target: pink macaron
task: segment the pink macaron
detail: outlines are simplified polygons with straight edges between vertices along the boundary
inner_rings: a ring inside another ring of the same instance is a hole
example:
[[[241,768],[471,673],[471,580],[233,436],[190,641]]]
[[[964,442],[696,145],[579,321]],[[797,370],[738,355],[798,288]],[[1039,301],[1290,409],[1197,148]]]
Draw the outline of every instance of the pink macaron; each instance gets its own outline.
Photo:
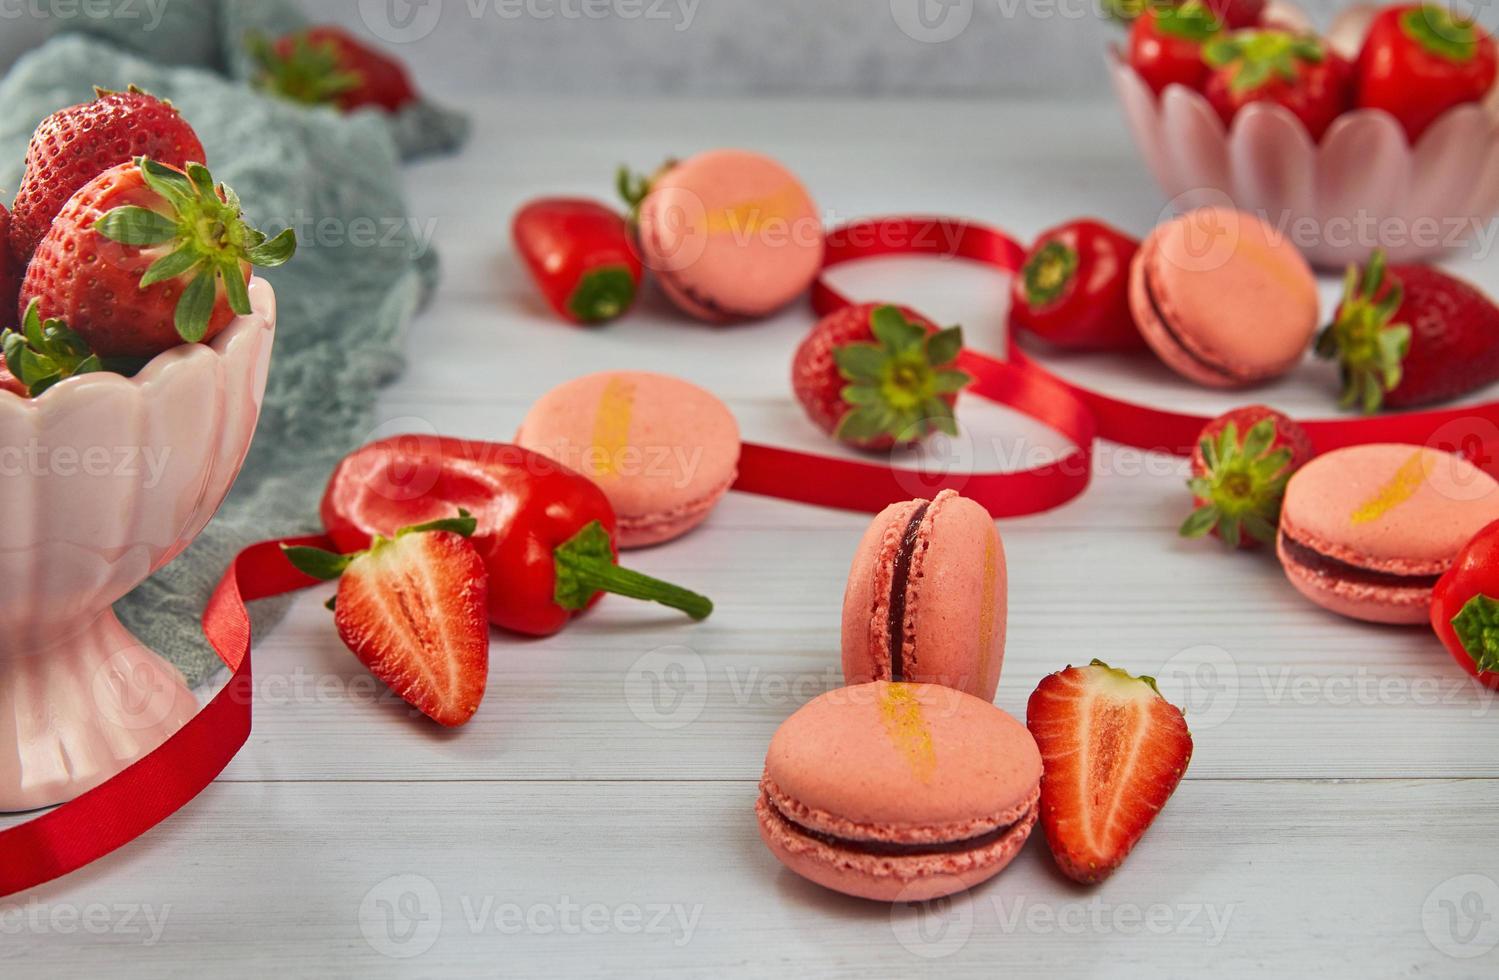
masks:
[[[1003,665],[1007,615],[1007,574],[1003,542],[992,518],[982,506],[949,490],[930,501],[916,500],[890,506],[875,518],[855,552],[845,594],[842,623],[843,666],[847,684],[881,680],[942,684],[992,702]]]
[[[1224,208],[1198,208],[1158,227],[1144,241],[1131,266],[1130,303],[1137,325],[1147,342],[1165,364],[1188,380],[1217,389],[1251,386],[1286,373],[1304,357],[1318,326],[1319,304],[1315,277],[1306,260],[1291,242],[1255,215]]]
[[[741,449],[740,430],[732,414],[720,400],[702,388],[673,377],[646,372],[618,371],[589,375],[561,385],[535,402],[516,437],[517,444],[546,456],[594,480],[608,497],[619,519],[619,546],[636,549],[674,539],[701,524],[735,481]]]
[[[1416,624],[1427,622],[1433,587],[1464,545],[1486,525],[1499,518],[1499,482],[1460,457],[1429,448],[1402,444],[1380,444],[1341,449],[1312,460],[1291,479],[1284,500],[1277,554],[1290,581],[1300,592],[1320,606],[1348,617],[1379,623]]]
[[[786,868],[837,892],[883,901],[924,901],[973,887],[1000,872],[1021,850],[1037,819],[1042,765],[1039,749],[1024,725],[990,703],[944,686],[878,682],[830,691],[809,702],[784,722],[771,740],[756,808],[762,839]]]
[[[707,322],[720,323],[765,317],[788,304],[808,288],[823,264],[824,230],[816,205],[799,180],[781,164],[765,156],[741,150],[718,150],[700,154],[680,163],[656,180],[639,210],[639,239],[644,262],[653,270],[667,295],[684,311]]]

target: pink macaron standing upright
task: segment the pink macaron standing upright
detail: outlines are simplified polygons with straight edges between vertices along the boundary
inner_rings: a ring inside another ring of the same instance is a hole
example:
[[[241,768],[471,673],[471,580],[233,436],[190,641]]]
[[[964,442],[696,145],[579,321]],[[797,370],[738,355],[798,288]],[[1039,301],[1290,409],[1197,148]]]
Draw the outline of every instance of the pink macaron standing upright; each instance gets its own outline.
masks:
[[[1042,763],[1039,749],[1025,726],[992,704],[944,686],[876,682],[829,691],[807,703],[782,724],[770,743],[756,808],[762,840],[786,867],[805,878],[844,894],[884,901],[920,902],[973,887],[1000,872],[1021,850],[1037,819]]]
[[[640,207],[638,220],[641,255],[669,297],[684,311],[707,322],[723,323],[769,316],[806,291],[822,266],[825,232],[816,205],[800,181],[781,164],[763,155],[740,150],[719,150],[702,153],[676,165],[655,181]]]
[[[1499,517],[1499,482],[1458,456],[1416,445],[1376,444],[1338,450],[1314,459],[1292,478],[1284,498],[1277,552],[1289,580],[1303,595],[1324,608],[1356,619],[1389,624],[1419,624],[1428,621],[1432,592],[1439,577],[1450,568],[1460,549],[1482,528]]]
[[[1318,326],[1319,304],[1316,281],[1311,268],[1294,244],[1255,215],[1226,208],[1198,208],[1158,227],[1142,243],[1131,267],[1130,302],[1136,323],[1148,344],[1168,367],[1189,380],[1213,388],[1246,387],[1280,376],[1296,365],[1306,353]]]
[[[741,449],[740,428],[727,407],[710,392],[675,377],[645,372],[613,371],[584,376],[553,389],[534,404],[517,434],[516,442],[594,480],[606,494],[619,519],[618,541],[621,548],[639,548],[672,540],[701,524],[735,481]]]
[[[884,680],[943,684],[992,702],[1003,665],[1007,617],[1007,572],[1003,541],[992,518],[982,506],[949,490],[930,501],[915,500],[890,506],[875,518],[859,545],[851,566],[842,615],[843,666],[847,684]]]

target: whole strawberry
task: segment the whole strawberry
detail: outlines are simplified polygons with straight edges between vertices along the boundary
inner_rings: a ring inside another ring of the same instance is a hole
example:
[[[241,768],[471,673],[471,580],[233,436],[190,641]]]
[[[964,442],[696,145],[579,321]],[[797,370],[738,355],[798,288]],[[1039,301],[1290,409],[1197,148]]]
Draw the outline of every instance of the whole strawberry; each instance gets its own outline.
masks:
[[[1348,270],[1344,298],[1334,321],[1317,339],[1317,355],[1339,361],[1343,384],[1341,404],[1370,414],[1382,408],[1415,407],[1454,399],[1499,380],[1499,308],[1479,289],[1438,269],[1423,265],[1387,266],[1383,252],[1376,252],[1361,276],[1357,267]]]
[[[972,379],[954,366],[962,347],[961,327],[942,330],[909,309],[889,305],[867,304],[844,308],[819,322],[797,350],[792,367],[793,391],[814,423],[844,443],[874,452],[915,444],[936,431],[957,434],[954,410],[958,394]]]
[[[10,212],[0,203],[0,327],[10,317],[11,311],[17,309],[21,274],[23,270],[13,257],[9,242],[11,219]]]
[[[338,27],[318,26],[271,41],[253,34],[249,40],[251,54],[260,66],[259,86],[288,100],[313,105],[333,104],[347,112],[369,106],[395,113],[419,97],[402,63],[375,50]]]
[[[25,173],[14,204],[10,232],[11,251],[19,266],[23,268],[67,201],[82,187],[104,171],[143,155],[179,170],[191,162],[207,164],[206,155],[196,133],[171,104],[133,87],[122,93],[96,89],[96,100],[61,110],[43,121],[32,136],[25,162]]]
[[[1237,409],[1210,422],[1202,431],[1192,458],[1192,478],[1188,481],[1198,507],[1179,530],[1183,537],[1198,538],[1212,532],[1230,548],[1251,548],[1275,542],[1284,493],[1291,476],[1313,458],[1314,451],[1306,429],[1288,417],[1261,404]]]
[[[289,229],[271,240],[244,222],[237,194],[218,184],[201,164],[189,164],[184,173],[143,157],[99,174],[68,202],[34,256],[21,289],[22,303],[37,303],[42,319],[62,319],[91,350],[102,359],[149,357],[184,342],[206,342],[222,331],[236,315],[252,312],[247,288],[251,266],[274,267],[286,263],[296,251],[295,235]]]

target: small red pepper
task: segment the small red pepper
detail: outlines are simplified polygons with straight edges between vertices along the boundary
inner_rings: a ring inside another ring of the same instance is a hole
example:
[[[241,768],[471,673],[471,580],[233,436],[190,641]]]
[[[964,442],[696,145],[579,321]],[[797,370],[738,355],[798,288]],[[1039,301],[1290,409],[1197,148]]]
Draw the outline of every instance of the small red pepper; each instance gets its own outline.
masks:
[[[515,215],[512,231],[515,245],[548,303],[563,317],[575,323],[598,324],[617,318],[634,304],[643,276],[643,267],[625,218],[613,209],[588,199],[548,198],[530,202]]]
[[[1460,666],[1486,686],[1499,690],[1499,520],[1485,527],[1459,552],[1452,566],[1439,580],[1434,590],[1431,608],[1431,622],[1437,635]]]
[[[1013,282],[1010,320],[1012,327],[1028,331],[1057,347],[1080,350],[1131,350],[1145,347],[1128,305],[1129,268],[1140,243],[1125,234],[1096,220],[1078,219],[1042,233]]]
[[[322,501],[321,516],[331,538],[344,553],[366,549],[374,534],[389,536],[399,528],[426,523],[462,508],[474,516],[478,526],[470,539],[483,557],[490,579],[488,615],[494,626],[533,636],[551,636],[609,592],[677,608],[695,619],[705,619],[714,607],[707,597],[617,566],[616,516],[604,493],[591,481],[548,458],[516,446],[422,435],[394,437],[366,446],[345,459],[334,472]]]

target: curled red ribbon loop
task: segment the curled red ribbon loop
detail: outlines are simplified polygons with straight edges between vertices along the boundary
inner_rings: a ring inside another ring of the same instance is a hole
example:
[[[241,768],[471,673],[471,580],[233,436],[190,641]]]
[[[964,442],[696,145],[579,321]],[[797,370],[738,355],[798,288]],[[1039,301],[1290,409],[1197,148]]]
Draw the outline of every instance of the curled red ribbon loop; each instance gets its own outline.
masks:
[[[245,602],[293,591],[314,584],[283,559],[280,540],[250,546],[230,565],[204,611],[204,634],[232,673],[227,685],[176,734],[138,762],[91,791],[28,822],[0,832],[0,898],[31,889],[92,863],[140,836],[190,802],[221,773],[250,735],[252,716],[251,635]],[[325,548],[334,547],[329,539],[319,536],[285,542]]]
[[[952,489],[979,503],[997,518],[1030,515],[1058,507],[1084,492],[1091,477],[1095,422],[1086,405],[1067,386],[1026,362],[1003,362],[968,349],[960,356],[959,367],[975,378],[967,393],[1019,411],[1064,435],[1076,448],[1054,462],[1025,470],[1001,472],[945,472],[907,469],[882,460],[858,461],[821,456],[747,443],[741,459],[737,490],[834,508],[876,512],[893,503]],[[999,231],[959,219],[936,217],[897,217],[860,221],[829,232],[825,268],[859,260],[894,255],[924,255],[966,259],[1006,272],[1016,271],[1025,254],[1018,244]],[[812,306],[820,316],[852,304],[820,277],[812,289]]]

